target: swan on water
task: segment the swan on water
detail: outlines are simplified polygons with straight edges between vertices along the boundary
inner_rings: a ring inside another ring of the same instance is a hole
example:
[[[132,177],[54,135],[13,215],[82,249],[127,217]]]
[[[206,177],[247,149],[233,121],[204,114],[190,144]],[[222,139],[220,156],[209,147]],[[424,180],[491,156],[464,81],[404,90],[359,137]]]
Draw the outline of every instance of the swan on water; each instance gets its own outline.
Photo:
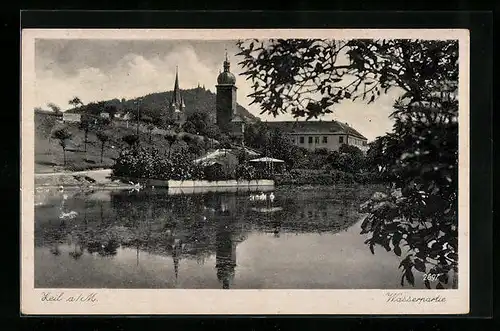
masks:
[[[65,212],[61,212],[60,217],[58,218],[63,219],[73,219],[79,214],[75,211],[71,211],[67,213]]]

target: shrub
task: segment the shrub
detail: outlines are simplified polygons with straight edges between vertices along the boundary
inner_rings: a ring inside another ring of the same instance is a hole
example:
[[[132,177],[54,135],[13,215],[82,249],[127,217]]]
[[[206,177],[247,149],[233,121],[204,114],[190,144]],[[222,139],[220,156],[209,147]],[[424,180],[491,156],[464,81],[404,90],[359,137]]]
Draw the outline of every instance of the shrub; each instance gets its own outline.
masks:
[[[139,139],[138,135],[134,134],[130,134],[123,137],[122,140],[126,143],[131,147],[139,143]]]
[[[236,179],[252,180],[257,179],[257,174],[256,170],[253,166],[243,163],[238,165],[235,171],[235,175]]]
[[[163,155],[156,149],[149,150],[142,147],[131,150],[125,150],[121,152],[113,167],[113,175],[121,177],[146,178],[150,178],[168,180],[179,180],[204,179],[204,169],[199,165],[193,163],[191,155],[182,152],[172,153],[171,157],[167,157]]]

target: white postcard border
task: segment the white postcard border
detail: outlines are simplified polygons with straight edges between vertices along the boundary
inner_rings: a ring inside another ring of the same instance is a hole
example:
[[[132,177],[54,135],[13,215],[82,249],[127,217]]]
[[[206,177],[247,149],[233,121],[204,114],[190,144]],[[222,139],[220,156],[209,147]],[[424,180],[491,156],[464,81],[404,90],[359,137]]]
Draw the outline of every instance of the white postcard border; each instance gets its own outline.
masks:
[[[21,141],[22,148],[21,171],[21,312],[28,315],[61,314],[128,314],[132,315],[153,314],[239,314],[243,315],[274,314],[459,314],[469,313],[469,31],[456,29],[258,29],[76,29],[24,29],[22,33],[22,50],[21,73],[22,80]],[[364,38],[443,39],[459,39],[459,239],[459,267],[458,290],[365,290],[361,289],[345,290],[205,290],[183,289],[44,289],[34,288],[34,126],[33,109],[35,73],[34,56],[34,46],[36,38],[75,39],[170,39],[223,40],[253,38],[321,38],[344,39]],[[95,299],[79,303],[66,302],[67,298],[80,295]],[[51,302],[42,301],[44,294],[49,292],[65,300]],[[409,302],[390,301],[390,294],[409,300]]]

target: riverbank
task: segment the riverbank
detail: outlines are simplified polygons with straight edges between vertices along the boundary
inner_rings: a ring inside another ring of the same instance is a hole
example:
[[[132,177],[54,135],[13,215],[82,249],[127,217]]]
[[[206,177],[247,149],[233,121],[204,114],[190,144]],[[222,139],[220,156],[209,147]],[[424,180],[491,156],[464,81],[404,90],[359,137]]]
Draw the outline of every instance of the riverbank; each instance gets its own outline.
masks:
[[[76,171],[71,172],[67,171],[44,173],[35,173],[35,187],[57,187],[61,186],[66,187],[70,186],[74,187],[101,186],[116,186],[122,184],[117,181],[113,181],[110,176],[111,176],[112,169],[100,169],[96,170]]]

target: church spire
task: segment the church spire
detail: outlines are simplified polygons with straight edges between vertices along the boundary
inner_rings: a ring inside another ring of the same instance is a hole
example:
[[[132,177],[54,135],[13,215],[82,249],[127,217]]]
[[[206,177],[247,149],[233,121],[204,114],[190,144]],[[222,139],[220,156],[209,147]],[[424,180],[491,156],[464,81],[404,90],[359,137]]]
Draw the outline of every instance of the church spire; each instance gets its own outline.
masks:
[[[179,84],[178,71],[178,66],[176,66],[176,74],[175,78],[174,89],[172,97],[172,106],[173,106],[179,109],[179,110],[182,109],[183,105],[182,106],[183,101],[181,97]]]

